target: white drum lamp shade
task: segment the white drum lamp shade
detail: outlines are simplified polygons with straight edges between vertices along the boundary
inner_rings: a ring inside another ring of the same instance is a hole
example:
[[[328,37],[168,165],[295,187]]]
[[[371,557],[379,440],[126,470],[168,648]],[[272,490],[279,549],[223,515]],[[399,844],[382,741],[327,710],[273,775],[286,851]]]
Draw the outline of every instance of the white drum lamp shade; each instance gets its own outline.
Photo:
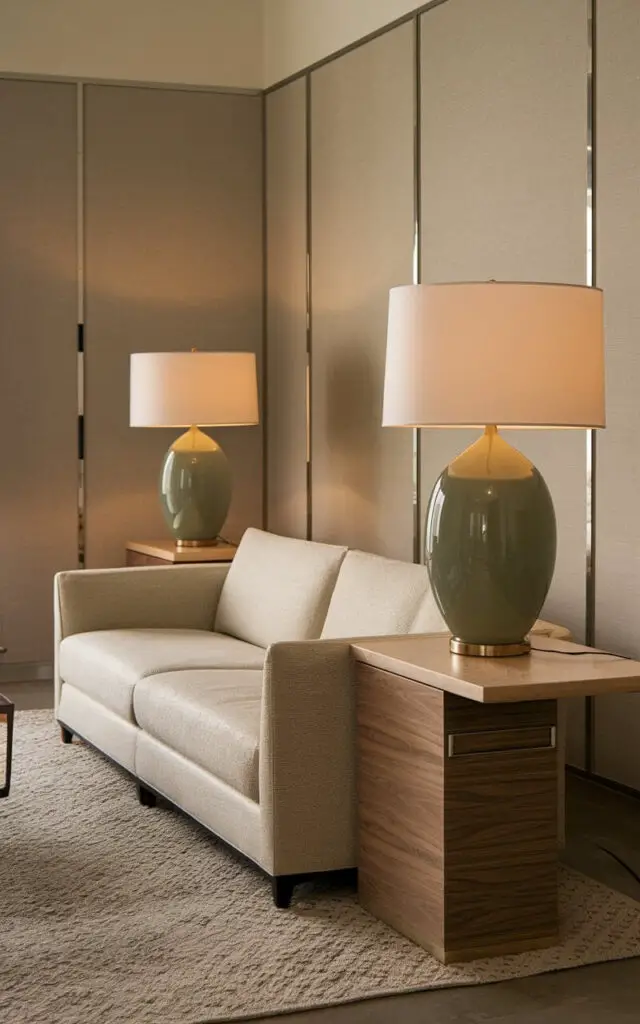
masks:
[[[228,514],[232,493],[231,467],[219,444],[198,428],[211,426],[232,427],[256,425],[259,421],[256,358],[251,352],[194,352],[138,353],[130,355],[130,426],[135,427],[188,427],[187,431],[175,441],[166,454],[160,474],[160,498],[165,521],[178,545],[208,545],[216,543]]]
[[[592,428],[605,426],[603,308],[602,291],[590,287],[533,283],[479,282],[398,287],[391,290],[383,406],[383,425],[413,427],[484,427],[484,435],[448,465],[433,486],[426,519],[425,554],[435,598],[452,635],[451,650],[456,655],[513,656],[529,652],[526,636],[543,607],[553,574],[556,552],[556,523],[552,500],[544,479],[533,464],[498,435],[498,427]]]
[[[577,286],[530,283],[477,282],[471,283],[404,286],[392,289],[390,295],[383,415],[384,426],[481,426],[493,424],[503,427],[604,427],[604,391],[603,296],[599,289]]]
[[[131,354],[130,377],[130,426],[135,427],[241,426],[258,424],[258,395],[255,354],[248,352],[197,352],[139,353]]]

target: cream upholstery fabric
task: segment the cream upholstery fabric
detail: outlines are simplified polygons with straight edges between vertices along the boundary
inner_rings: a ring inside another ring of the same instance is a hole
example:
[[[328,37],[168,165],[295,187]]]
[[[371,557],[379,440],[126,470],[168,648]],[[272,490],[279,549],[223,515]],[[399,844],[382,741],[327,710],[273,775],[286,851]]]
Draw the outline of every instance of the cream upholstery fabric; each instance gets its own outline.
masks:
[[[137,683],[134,693],[134,712],[137,724],[149,734],[219,778],[250,799],[258,801],[258,759],[262,682],[262,670],[190,670],[149,676]]]
[[[358,551],[349,551],[342,564],[321,636],[327,638],[387,635],[407,632],[417,610],[419,602],[430,586],[426,567],[389,559]]]
[[[251,528],[245,532],[222,590],[215,623],[216,630],[264,647],[276,641],[316,639],[320,634],[340,565],[345,555],[346,548],[281,537]]]
[[[449,633],[448,629],[437,606],[431,587],[430,587],[423,596],[419,603],[418,608],[408,630],[409,634],[424,633]]]
[[[106,629],[145,628],[175,628],[212,629],[218,600],[229,565],[194,565],[95,570],[74,570],[56,574],[55,583],[59,603],[61,638],[74,634]]]
[[[133,713],[133,692],[137,681],[147,676],[178,669],[213,668],[221,666],[243,668],[260,668],[264,660],[264,650],[229,637],[200,630],[174,629],[131,629],[127,630],[104,630],[70,636],[61,641],[59,653],[59,668],[61,679],[99,701],[112,711],[131,722],[135,721]]]
[[[444,630],[432,597],[425,568],[351,551],[344,561],[344,549],[275,537],[250,529],[245,536],[232,567],[198,566],[60,573],[55,582],[56,703],[58,718],[272,874],[315,872],[356,865],[356,836],[354,691],[349,639],[315,639],[326,616],[324,633],[350,637]],[[532,633],[567,638],[567,630],[539,621]],[[218,633],[209,632],[216,608]],[[298,635],[303,642],[274,642]]]
[[[142,780],[231,845],[267,870],[272,872],[272,862],[263,857],[263,831],[261,806],[144,732],[140,732],[136,746],[135,773]],[[210,884],[215,885],[216,881],[213,875]]]
[[[348,643],[339,641],[313,641],[304,643],[278,643],[269,648],[265,665],[260,746],[260,803],[263,819],[264,847],[263,856],[266,862],[272,861],[274,872],[280,874],[337,869],[356,865],[355,743],[355,715],[350,648]]]
[[[134,772],[136,742],[140,731],[137,727],[110,711],[100,702],[92,699],[66,682],[62,687],[60,700],[57,712],[57,718],[84,739],[91,743],[129,771]]]

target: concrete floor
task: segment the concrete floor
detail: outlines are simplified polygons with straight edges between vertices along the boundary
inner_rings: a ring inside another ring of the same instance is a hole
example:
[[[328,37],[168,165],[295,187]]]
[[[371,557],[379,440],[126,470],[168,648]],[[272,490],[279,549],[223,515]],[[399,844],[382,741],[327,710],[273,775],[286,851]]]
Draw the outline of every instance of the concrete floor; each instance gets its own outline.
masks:
[[[390,1024],[495,1024],[636,1024],[640,1019],[640,963],[639,959],[603,964],[531,978],[478,987],[441,990],[367,1001],[334,1008],[270,1017],[272,1024]],[[567,788],[567,845],[564,858],[570,865],[640,901],[640,863],[640,801],[569,774]],[[1,689],[21,709],[52,707],[52,684],[40,682],[13,684],[3,683]]]

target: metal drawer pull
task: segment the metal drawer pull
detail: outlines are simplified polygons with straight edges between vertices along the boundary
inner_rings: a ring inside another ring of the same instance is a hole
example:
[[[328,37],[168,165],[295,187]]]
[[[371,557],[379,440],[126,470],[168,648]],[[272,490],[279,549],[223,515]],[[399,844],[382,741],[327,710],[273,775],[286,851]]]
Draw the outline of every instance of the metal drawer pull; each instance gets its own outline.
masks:
[[[447,737],[447,752],[449,758],[492,754],[509,751],[547,749],[556,749],[556,726],[525,726],[519,727],[472,732],[450,733]]]

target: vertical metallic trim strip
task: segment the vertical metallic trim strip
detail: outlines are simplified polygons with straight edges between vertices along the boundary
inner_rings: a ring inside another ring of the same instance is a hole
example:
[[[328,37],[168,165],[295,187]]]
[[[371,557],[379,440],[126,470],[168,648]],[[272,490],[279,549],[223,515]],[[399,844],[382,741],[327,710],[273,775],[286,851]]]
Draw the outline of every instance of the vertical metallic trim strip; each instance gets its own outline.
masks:
[[[588,34],[587,109],[587,182],[586,205],[586,283],[590,286],[596,285],[596,68],[597,49],[596,12],[597,0],[587,0]],[[596,639],[596,497],[597,443],[595,430],[587,430],[586,445],[586,576],[585,599],[585,640],[588,646],[594,646]],[[595,725],[595,706],[593,697],[587,697],[585,704],[585,765],[587,772],[591,774],[594,768]]]
[[[312,170],[311,109],[311,74],[305,74],[305,94],[306,173],[306,356],[307,360],[306,371],[306,536],[309,541],[313,536],[313,503],[312,484],[313,476],[312,423],[312,386],[313,380],[312,333]]]
[[[85,296],[84,292],[85,262],[84,235],[84,85],[80,81],[76,86],[76,114],[77,122],[76,137],[77,141],[76,150],[77,178],[77,301],[78,323],[84,324],[84,312]]]
[[[262,324],[262,372],[261,376],[262,386],[262,524],[264,529],[269,529],[268,511],[269,489],[269,451],[268,436],[269,426],[268,403],[268,348],[269,344],[268,329],[268,209],[267,204],[268,194],[267,171],[267,95],[263,93],[261,99],[262,163]]]
[[[77,553],[78,567],[83,569],[85,562],[85,523],[86,519],[85,476],[86,453],[85,444],[84,417],[86,340],[85,321],[85,130],[85,104],[84,85],[79,81],[76,86],[76,138],[77,238],[76,243],[77,277],[77,380],[78,451],[77,535]]]
[[[421,67],[421,14],[414,16],[414,149],[414,229],[413,252],[413,271],[412,278],[413,284],[420,284],[422,279],[422,235],[421,228],[422,206],[421,155],[422,84]],[[415,427],[412,431],[413,541],[413,561],[420,564],[422,551],[421,536],[421,429]]]

